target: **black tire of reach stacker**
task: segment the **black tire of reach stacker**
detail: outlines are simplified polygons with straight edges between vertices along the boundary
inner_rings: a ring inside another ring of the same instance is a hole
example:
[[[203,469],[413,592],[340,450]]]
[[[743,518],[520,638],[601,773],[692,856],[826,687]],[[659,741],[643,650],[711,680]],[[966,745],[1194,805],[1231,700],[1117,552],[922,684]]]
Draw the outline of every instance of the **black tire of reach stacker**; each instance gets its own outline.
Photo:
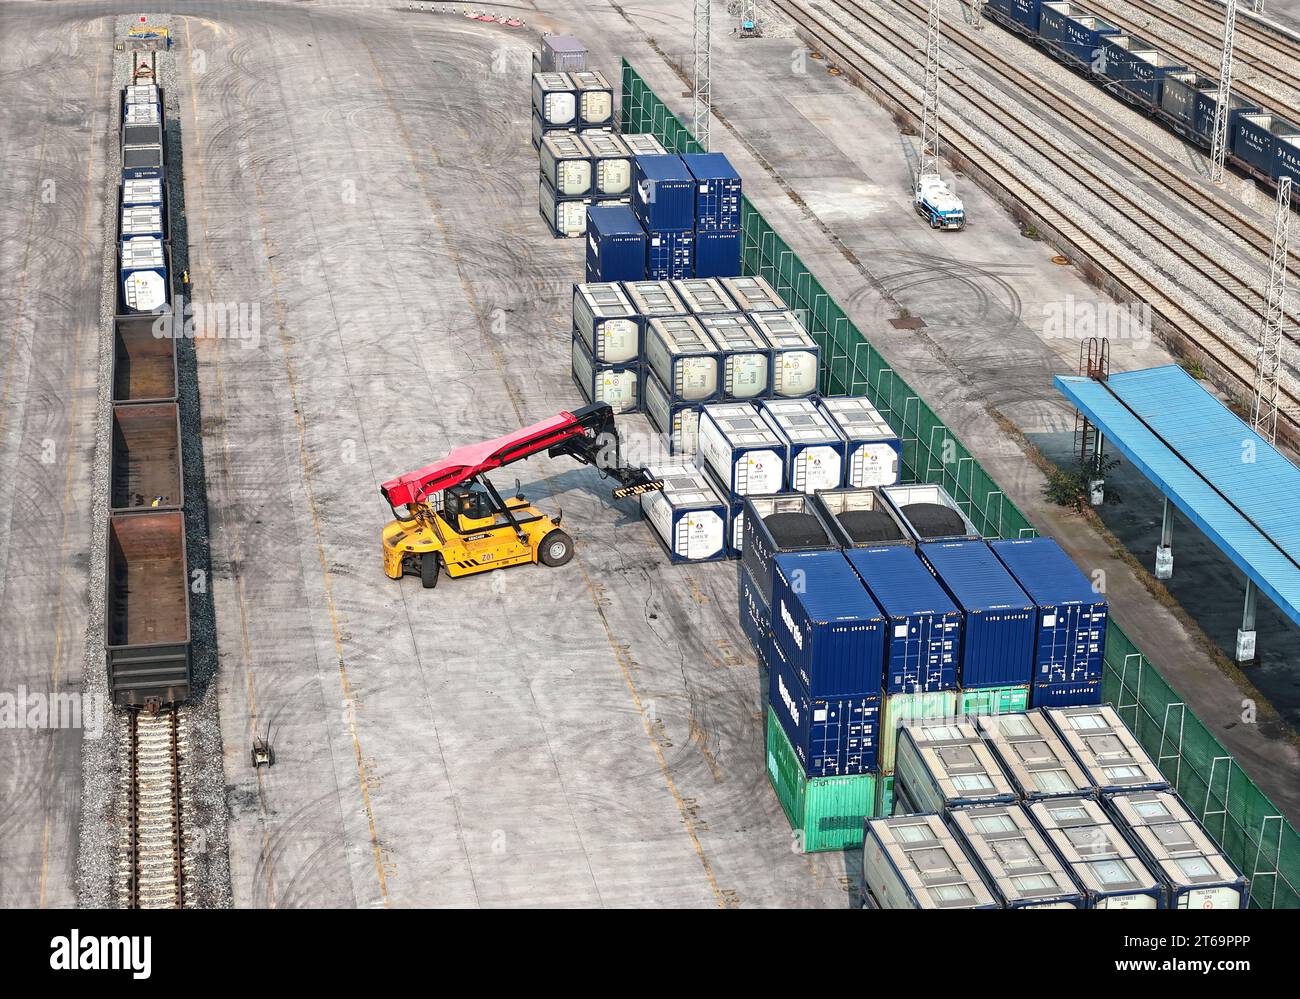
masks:
[[[441,565],[441,558],[439,552],[429,552],[422,555],[421,560],[421,572],[422,584],[424,588],[436,588]]]
[[[538,553],[540,562],[549,567],[556,567],[564,565],[573,557],[574,551],[573,541],[563,530],[555,529],[548,533],[542,540],[539,546]]]

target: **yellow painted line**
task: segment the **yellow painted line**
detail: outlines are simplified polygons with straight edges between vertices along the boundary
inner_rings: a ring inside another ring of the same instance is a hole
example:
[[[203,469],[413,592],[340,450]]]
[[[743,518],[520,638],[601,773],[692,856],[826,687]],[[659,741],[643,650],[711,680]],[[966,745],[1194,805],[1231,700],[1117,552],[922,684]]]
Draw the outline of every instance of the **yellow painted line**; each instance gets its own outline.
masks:
[[[727,901],[718,885],[697,833],[696,826],[669,770],[662,748],[654,736],[653,729],[646,715],[624,651],[616,640],[590,578],[579,557],[573,561],[578,565],[617,662],[634,705],[639,715],[669,792],[678,808],[682,821],[719,907],[727,907]],[[395,106],[379,65],[365,40],[361,38],[380,84],[417,178],[434,222],[447,246],[453,245],[442,221],[442,211],[425,184],[414,149]],[[485,334],[484,339],[507,389],[506,395],[515,411],[520,427],[527,423],[516,399],[517,393],[510,392],[504,361],[493,337]],[[455,262],[457,275],[468,302],[477,307],[477,300],[456,258]]]
[[[297,434],[303,485],[316,542],[317,552],[338,665],[364,810],[366,815],[380,893],[384,907],[389,908],[386,873],[379,838],[377,821],[369,790],[369,779],[356,725],[355,708],[332,590],[332,582],[324,549],[323,536],[310,475],[310,464],[306,453],[305,430],[293,366],[285,337],[285,313],[269,239],[269,228],[263,207],[265,195],[254,165],[254,160],[250,157],[249,174],[253,181],[256,205],[262,229],[262,241],[276,309],[278,338],[281,346]]]

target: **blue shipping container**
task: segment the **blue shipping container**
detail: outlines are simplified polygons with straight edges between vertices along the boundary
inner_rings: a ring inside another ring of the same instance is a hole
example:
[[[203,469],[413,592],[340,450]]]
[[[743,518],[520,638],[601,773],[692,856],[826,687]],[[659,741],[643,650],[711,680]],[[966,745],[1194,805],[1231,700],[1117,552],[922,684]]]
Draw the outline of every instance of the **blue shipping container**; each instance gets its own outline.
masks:
[[[1030,692],[1030,706],[1034,708],[1045,708],[1096,705],[1102,704],[1102,681],[1098,680],[1055,683],[1039,683],[1032,686]]]
[[[1275,137],[1279,134],[1292,134],[1297,130],[1284,120],[1268,113],[1241,113],[1236,116],[1231,147],[1233,154],[1263,176],[1272,178],[1275,167]]]
[[[679,155],[637,155],[633,160],[632,204],[637,217],[648,232],[683,230],[693,230],[695,225],[695,181]]]
[[[686,279],[693,275],[694,247],[695,235],[691,230],[678,231],[654,231],[647,234],[646,246],[645,279],[657,281]]]
[[[1038,607],[1033,683],[1059,683],[1100,679],[1102,675],[1108,612],[1108,604],[1054,539],[1041,537],[990,542],[990,547]]]
[[[880,715],[880,697],[812,698],[801,684],[790,660],[782,648],[774,644],[769,662],[769,702],[792,745],[807,776],[816,777],[862,774],[872,771],[877,764]]]
[[[1100,56],[1100,41],[1107,35],[1120,33],[1120,29],[1068,2],[1046,2],[1041,4],[1039,26],[1039,33],[1050,49],[1066,61],[1092,70]]]
[[[1095,68],[1102,76],[1121,91],[1121,96],[1148,108],[1160,108],[1164,75],[1186,68],[1142,40],[1131,35],[1119,34],[1103,38],[1099,63]]]
[[[1033,677],[1035,618],[1033,602],[983,541],[924,543],[918,550],[964,614],[964,629],[959,682],[962,687],[971,688],[1029,684]]]
[[[724,154],[718,153],[683,154],[682,159],[695,181],[695,227],[698,232],[718,230],[738,231],[740,227],[742,184],[740,176]]]
[[[588,283],[643,279],[646,265],[646,234],[630,208],[624,205],[610,206],[594,206],[587,208],[587,226],[586,279]]]
[[[811,495],[781,493],[777,495],[751,495],[744,498],[744,539],[742,560],[764,603],[770,606],[773,594],[773,563],[779,552],[811,550],[836,551],[840,546],[827,524],[823,521]],[[767,521],[770,516],[780,537],[776,536]]]
[[[876,697],[882,692],[885,623],[883,614],[840,552],[804,551],[778,554],[774,561],[772,614],[775,642],[791,664],[798,679],[812,699]]]
[[[1005,23],[1014,28],[1020,28],[1032,35],[1038,34],[1041,0],[989,0],[985,7],[995,20]]]
[[[1212,142],[1213,123],[1219,98],[1217,84],[1210,89],[1197,94],[1194,124],[1195,131],[1203,140],[1206,146],[1210,146]],[[1230,148],[1235,133],[1236,119],[1240,114],[1258,112],[1258,107],[1232,94],[1228,104],[1228,139]]]
[[[742,628],[756,652],[772,643],[771,613],[748,570],[742,565],[738,566],[739,578],[739,615]]]
[[[719,277],[734,277],[740,275],[741,235],[739,231],[704,231],[696,230],[694,237],[694,248],[693,275],[698,278]]]
[[[962,631],[961,613],[911,547],[894,545],[874,548],[857,548],[846,551],[846,558],[886,616],[886,648],[884,687],[885,694],[956,690]]]

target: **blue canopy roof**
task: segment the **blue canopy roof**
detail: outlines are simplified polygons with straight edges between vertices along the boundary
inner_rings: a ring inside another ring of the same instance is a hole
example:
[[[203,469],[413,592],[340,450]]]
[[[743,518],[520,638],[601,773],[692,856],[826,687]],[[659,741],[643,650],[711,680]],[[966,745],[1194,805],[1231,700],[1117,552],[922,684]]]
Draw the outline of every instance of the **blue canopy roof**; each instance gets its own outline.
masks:
[[[1300,470],[1178,366],[1173,365],[1111,375],[1105,383],[1078,376],[1056,376],[1054,384],[1104,434],[1110,446],[1130,461],[1294,622],[1300,625]]]

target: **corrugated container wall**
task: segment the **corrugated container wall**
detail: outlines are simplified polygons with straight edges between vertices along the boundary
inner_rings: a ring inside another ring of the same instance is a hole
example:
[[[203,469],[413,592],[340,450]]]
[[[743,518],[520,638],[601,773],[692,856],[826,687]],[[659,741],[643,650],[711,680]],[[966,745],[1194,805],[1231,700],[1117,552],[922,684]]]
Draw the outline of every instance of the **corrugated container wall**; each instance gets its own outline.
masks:
[[[745,499],[744,538],[742,564],[747,568],[766,603],[771,606],[773,591],[773,566],[776,555],[782,552],[811,550],[836,551],[838,546],[815,507],[811,497],[799,494],[750,495]]]

